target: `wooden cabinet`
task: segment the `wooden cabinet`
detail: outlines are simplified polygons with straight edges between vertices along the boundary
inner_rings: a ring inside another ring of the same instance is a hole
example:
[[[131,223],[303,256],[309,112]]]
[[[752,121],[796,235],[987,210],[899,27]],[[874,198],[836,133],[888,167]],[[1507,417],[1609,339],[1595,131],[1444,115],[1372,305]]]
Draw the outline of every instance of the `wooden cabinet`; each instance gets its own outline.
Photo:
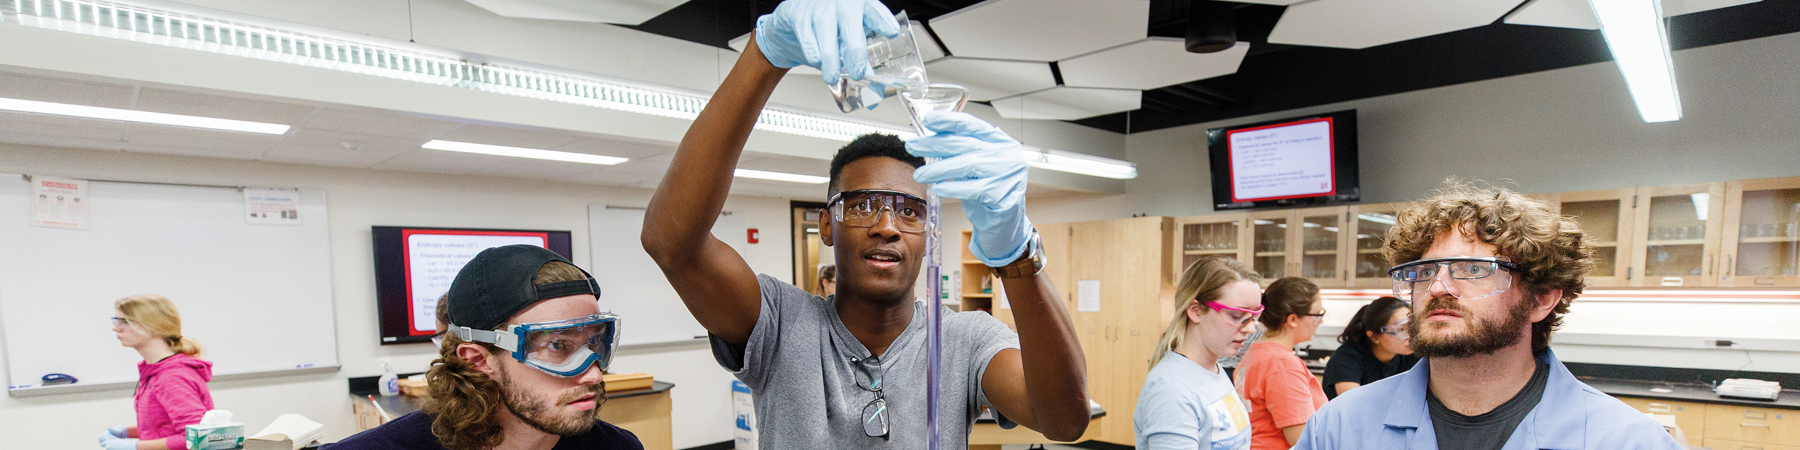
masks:
[[[1800,286],[1800,177],[1733,181],[1726,184],[1724,223],[1720,248],[1722,265],[1718,285],[1739,287]]]
[[[1583,230],[1586,243],[1594,249],[1597,262],[1594,270],[1587,274],[1586,282],[1589,287],[1609,287],[1628,286],[1634,272],[1631,264],[1633,252],[1633,221],[1636,217],[1634,205],[1637,188],[1624,188],[1555,194],[1553,204],[1558,205],[1562,215],[1575,217]]]
[[[1219,256],[1244,261],[1250,261],[1251,235],[1249,231],[1249,213],[1231,213],[1182,217],[1173,219],[1175,230],[1171,252],[1174,257],[1174,270],[1177,275],[1198,260],[1210,256]]]
[[[1644,276],[1631,280],[1631,286],[1714,286],[1717,280],[1719,236],[1723,228],[1725,182],[1638,188],[1633,234],[1634,242],[1631,266]]]
[[[1800,446],[1792,445],[1778,445],[1762,443],[1754,443],[1712,438],[1707,438],[1703,440],[1703,447],[1712,450],[1800,450]]]
[[[1393,285],[1386,271],[1391,267],[1384,253],[1387,231],[1396,224],[1398,212],[1406,207],[1408,203],[1349,205],[1347,217],[1349,228],[1346,238],[1348,245],[1345,255],[1349,255],[1345,270],[1349,287],[1366,288],[1389,288]]]
[[[1346,270],[1352,266],[1350,255],[1352,235],[1345,226],[1351,223],[1347,217],[1348,207],[1340,206],[1257,212],[1249,213],[1251,237],[1250,266],[1264,277],[1264,285],[1282,277],[1304,277],[1325,288],[1344,287],[1348,284]]]
[[[1707,414],[1708,404],[1628,397],[1616,397],[1620,400],[1641,412],[1675,416],[1675,421],[1687,438],[1687,444],[1698,446],[1703,445],[1703,440]]]
[[[1729,405],[1708,404],[1705,425],[1705,436],[1709,441],[1715,439],[1756,444],[1800,444],[1800,411]],[[1726,448],[1738,448],[1733,445]]]

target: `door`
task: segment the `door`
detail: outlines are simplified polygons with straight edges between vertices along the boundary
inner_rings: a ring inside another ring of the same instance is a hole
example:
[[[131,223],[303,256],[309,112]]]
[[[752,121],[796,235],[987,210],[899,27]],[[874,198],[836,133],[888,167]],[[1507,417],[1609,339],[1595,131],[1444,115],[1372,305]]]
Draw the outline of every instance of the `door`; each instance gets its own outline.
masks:
[[[1588,286],[1599,287],[1628,286],[1633,275],[1642,275],[1632,269],[1632,243],[1633,221],[1636,217],[1633,206],[1637,188],[1625,188],[1564,193],[1558,194],[1555,204],[1559,206],[1560,215],[1575,217],[1584,233],[1586,243],[1595,251],[1596,266],[1585,279]]]
[[[1800,177],[1733,181],[1727,184],[1725,220],[1722,235],[1720,285],[1741,287],[1800,286]]]
[[[1348,241],[1344,239],[1347,207],[1325,207],[1294,210],[1292,222],[1301,225],[1291,231],[1290,257],[1293,262],[1289,268],[1289,276],[1304,277],[1321,287],[1328,288],[1344,287],[1346,283],[1343,271]]]
[[[1349,249],[1344,253],[1350,257],[1349,265],[1346,269],[1350,276],[1349,283],[1352,287],[1365,288],[1388,288],[1393,285],[1387,273],[1390,265],[1383,252],[1387,233],[1397,222],[1398,211],[1404,207],[1405,203],[1350,205],[1348,215],[1352,235],[1346,238]]]
[[[1718,267],[1722,265],[1716,258],[1724,212],[1725,182],[1639,188],[1634,226],[1633,267],[1645,275],[1631,282],[1635,286],[1711,286],[1716,284]]]
[[[1264,278],[1262,283],[1265,287],[1274,280],[1287,276],[1290,262],[1289,240],[1290,236],[1289,227],[1292,215],[1289,211],[1251,212],[1252,255],[1250,267]]]

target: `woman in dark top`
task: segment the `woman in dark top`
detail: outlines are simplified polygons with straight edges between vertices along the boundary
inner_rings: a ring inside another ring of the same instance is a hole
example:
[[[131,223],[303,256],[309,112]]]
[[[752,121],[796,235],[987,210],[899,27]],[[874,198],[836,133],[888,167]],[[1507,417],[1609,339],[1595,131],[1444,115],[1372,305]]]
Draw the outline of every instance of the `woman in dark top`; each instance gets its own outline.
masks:
[[[1333,398],[1350,390],[1408,370],[1421,359],[1412,355],[1407,327],[1411,312],[1406,303],[1393,297],[1381,297],[1358,310],[1337,340],[1341,343],[1327,364],[1322,387],[1328,398]]]

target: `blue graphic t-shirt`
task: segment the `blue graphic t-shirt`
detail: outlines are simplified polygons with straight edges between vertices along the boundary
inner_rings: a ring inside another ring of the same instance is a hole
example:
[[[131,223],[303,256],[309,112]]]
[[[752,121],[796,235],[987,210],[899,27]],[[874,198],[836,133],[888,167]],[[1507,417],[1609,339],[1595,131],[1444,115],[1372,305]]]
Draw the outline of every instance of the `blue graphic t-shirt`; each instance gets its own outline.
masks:
[[[1169,350],[1149,373],[1140,394],[1133,418],[1137,436],[1136,447],[1141,450],[1164,450],[1171,449],[1194,450],[1247,450],[1251,443],[1250,423],[1245,404],[1237,394],[1229,379],[1220,372],[1208,371],[1182,355]]]

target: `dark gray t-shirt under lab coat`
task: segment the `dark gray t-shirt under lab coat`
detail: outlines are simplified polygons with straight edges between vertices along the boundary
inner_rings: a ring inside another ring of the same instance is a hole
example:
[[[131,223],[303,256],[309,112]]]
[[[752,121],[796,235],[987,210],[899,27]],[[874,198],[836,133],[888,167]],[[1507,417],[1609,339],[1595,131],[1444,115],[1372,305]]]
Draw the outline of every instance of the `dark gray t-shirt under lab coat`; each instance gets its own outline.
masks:
[[[878,359],[884,372],[883,393],[888,406],[889,438],[867,437],[861,423],[863,409],[876,395],[856,385],[858,374],[852,358],[865,359],[872,354],[845,328],[829,298],[821,298],[764,274],[758,276],[763,306],[740,358],[733,346],[713,336],[710,340],[716,360],[752,390],[761,449],[925,449],[927,350],[925,340],[927,318],[924,303],[915,303],[912,322]],[[942,319],[940,423],[941,449],[963,449],[981,407],[990,405],[979,383],[989,362],[1000,350],[1019,347],[1018,336],[991,315],[980,312],[952,312],[945,308]],[[1000,416],[1003,426],[1014,425]]]

